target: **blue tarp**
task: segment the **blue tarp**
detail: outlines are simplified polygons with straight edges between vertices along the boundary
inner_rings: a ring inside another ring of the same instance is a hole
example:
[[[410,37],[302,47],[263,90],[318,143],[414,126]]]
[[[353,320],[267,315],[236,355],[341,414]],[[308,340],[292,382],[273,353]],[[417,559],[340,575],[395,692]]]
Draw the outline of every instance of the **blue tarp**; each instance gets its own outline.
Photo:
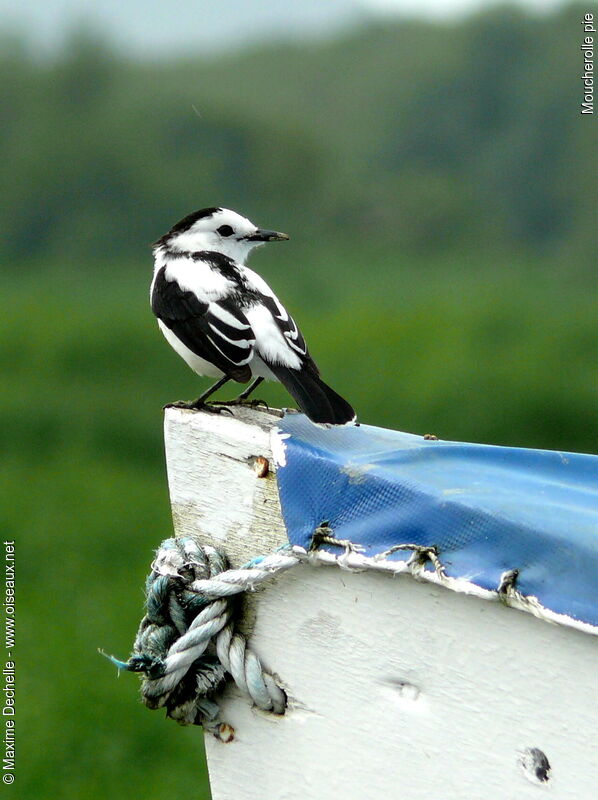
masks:
[[[598,626],[598,456],[444,441],[426,441],[420,436],[368,426],[323,428],[310,423],[302,414],[286,414],[279,426],[286,450],[286,465],[277,470],[283,514],[290,542],[308,548],[314,530],[325,520],[336,537],[364,546],[366,556],[372,556],[400,543],[436,546],[447,576],[463,578],[482,588],[496,590],[503,572],[518,568],[517,589],[524,595],[534,595],[546,609]],[[406,560],[410,554],[400,551],[389,557]]]

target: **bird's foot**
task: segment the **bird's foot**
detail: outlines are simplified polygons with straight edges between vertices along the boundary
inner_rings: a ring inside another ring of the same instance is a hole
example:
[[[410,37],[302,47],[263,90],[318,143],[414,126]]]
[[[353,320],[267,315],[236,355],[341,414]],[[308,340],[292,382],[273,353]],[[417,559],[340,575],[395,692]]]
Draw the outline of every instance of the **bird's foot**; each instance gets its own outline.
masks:
[[[176,401],[169,403],[165,404],[162,408],[162,410],[166,410],[171,408],[184,409],[189,409],[194,408],[193,403],[182,401]]]
[[[252,408],[263,407],[266,411],[270,410],[270,408],[264,400],[256,398],[246,398],[239,396],[234,402],[239,405],[244,405],[248,406]]]
[[[198,400],[189,402],[183,401],[179,401],[167,404],[163,406],[163,410],[170,408],[175,408],[179,409],[203,411],[209,413],[219,414],[225,412],[226,412],[232,415],[232,411],[228,408],[224,407],[219,407],[225,404],[216,402],[212,403],[208,403],[198,399]]]
[[[265,401],[261,400],[262,399],[244,398],[242,395],[230,401],[223,401],[220,405],[231,406],[245,406],[249,407],[254,408],[261,406],[266,410],[270,410],[270,408]]]

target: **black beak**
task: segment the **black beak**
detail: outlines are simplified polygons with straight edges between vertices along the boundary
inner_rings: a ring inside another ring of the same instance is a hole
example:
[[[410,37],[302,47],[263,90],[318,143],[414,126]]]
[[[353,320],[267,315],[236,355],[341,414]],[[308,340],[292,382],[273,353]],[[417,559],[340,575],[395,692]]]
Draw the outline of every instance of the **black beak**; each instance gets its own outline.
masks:
[[[284,233],[270,230],[258,229],[255,233],[247,237],[248,241],[264,242],[288,240],[289,236]]]

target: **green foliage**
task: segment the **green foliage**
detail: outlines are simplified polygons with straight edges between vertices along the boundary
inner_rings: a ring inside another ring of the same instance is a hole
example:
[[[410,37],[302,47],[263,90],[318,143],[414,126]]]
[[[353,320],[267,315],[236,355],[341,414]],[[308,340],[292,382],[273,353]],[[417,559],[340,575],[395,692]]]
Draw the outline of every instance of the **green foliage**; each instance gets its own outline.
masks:
[[[0,241],[6,255],[18,259],[46,256],[87,264],[90,258],[140,257],[144,247],[170,224],[192,208],[219,203],[243,209],[252,216],[307,236],[357,243],[365,239],[415,254],[444,252],[448,248],[473,249],[489,244],[501,251],[575,257],[574,270],[587,275],[594,242],[590,210],[596,203],[596,184],[581,177],[596,173],[597,157],[588,122],[579,115],[579,6],[533,17],[515,9],[496,9],[459,23],[404,22],[363,28],[336,41],[269,48],[215,61],[183,60],[167,64],[128,62],[92,40],[75,36],[59,61],[35,62],[24,48],[4,47],[2,104],[8,118],[0,131],[0,179],[11,188],[11,203],[0,224]]]

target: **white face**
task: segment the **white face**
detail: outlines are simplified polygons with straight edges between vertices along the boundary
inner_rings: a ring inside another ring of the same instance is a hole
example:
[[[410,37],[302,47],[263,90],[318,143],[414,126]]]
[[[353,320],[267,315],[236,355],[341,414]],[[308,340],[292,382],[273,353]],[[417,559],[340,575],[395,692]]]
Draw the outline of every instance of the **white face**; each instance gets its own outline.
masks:
[[[210,216],[198,219],[190,228],[183,232],[172,234],[168,239],[168,248],[185,252],[196,252],[204,250],[219,252],[240,263],[244,263],[251,250],[267,241],[288,238],[283,234],[264,231],[263,234],[272,234],[271,238],[255,239],[250,238],[260,236],[262,232],[250,220],[231,210],[222,208]]]

